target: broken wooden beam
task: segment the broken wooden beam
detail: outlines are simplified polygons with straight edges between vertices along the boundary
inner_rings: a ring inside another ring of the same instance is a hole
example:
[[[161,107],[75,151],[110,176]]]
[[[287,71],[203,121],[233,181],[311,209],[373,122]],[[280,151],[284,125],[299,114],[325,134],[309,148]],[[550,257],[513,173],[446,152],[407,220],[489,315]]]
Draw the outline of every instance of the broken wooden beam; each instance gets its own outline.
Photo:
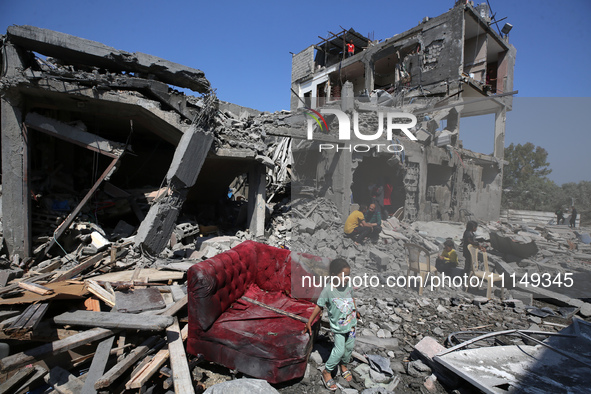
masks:
[[[94,280],[89,279],[85,281],[88,291],[104,302],[111,307],[115,306],[115,296],[103,288]]]
[[[20,370],[0,385],[0,394],[3,394],[11,392],[15,392],[14,389],[17,386],[23,383],[29,376],[33,374],[36,370],[33,366],[27,366]]]
[[[170,354],[169,349],[161,349],[151,360],[140,369],[134,373],[130,380],[127,382],[126,387],[128,390],[141,388],[150,377],[160,369],[168,359]],[[181,337],[183,341],[186,341],[188,334],[188,324],[181,330]]]
[[[178,323],[178,319],[175,317],[172,325],[166,330],[170,359],[171,368],[173,372],[173,378],[175,390],[175,393],[180,393],[193,394],[195,393],[191,377],[191,373],[188,364],[183,342],[181,331]]]
[[[35,283],[19,282],[17,286],[25,290],[41,295],[49,295],[54,293],[54,291],[53,290],[41,285]]]
[[[94,328],[71,336],[67,338],[50,343],[22,352],[6,357],[0,360],[0,372],[7,372],[38,361],[50,356],[55,355],[94,341],[99,340],[111,335],[114,335],[114,331],[102,328]]]
[[[158,57],[138,52],[130,53],[107,46],[101,43],[46,29],[29,26],[8,26],[7,33],[10,42],[41,54],[63,60],[74,65],[81,64],[117,71],[125,71],[137,73],[152,74],[162,82],[202,93],[206,93],[210,88],[209,82],[205,77],[203,71],[184,66]]]
[[[57,282],[73,278],[87,269],[93,266],[107,256],[107,252],[102,252],[90,257],[86,259],[82,262],[74,267],[66,271],[62,272],[57,272],[58,276],[50,282]]]
[[[136,315],[124,313],[110,312],[96,312],[79,310],[77,311],[64,313],[55,317],[53,321],[57,324],[77,326],[97,327],[116,329],[125,329],[151,331],[160,331],[173,324],[173,318],[169,316],[152,315],[148,320],[145,315]]]
[[[95,382],[94,386],[96,390],[105,388],[109,386],[126,371],[130,368],[154,346],[159,339],[159,336],[152,336],[145,341],[139,346],[132,351],[120,362],[114,366],[99,379]]]

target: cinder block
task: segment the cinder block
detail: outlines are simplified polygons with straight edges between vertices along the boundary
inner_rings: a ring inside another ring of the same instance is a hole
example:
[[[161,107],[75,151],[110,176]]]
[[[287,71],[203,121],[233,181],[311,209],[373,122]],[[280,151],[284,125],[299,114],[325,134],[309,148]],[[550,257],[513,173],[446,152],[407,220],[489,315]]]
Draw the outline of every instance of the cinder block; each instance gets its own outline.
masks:
[[[514,289],[511,292],[512,298],[518,300],[522,301],[524,305],[533,305],[533,294],[531,293],[522,292]]]
[[[370,259],[375,262],[379,269],[385,269],[388,265],[390,260],[390,256],[383,252],[379,250],[375,249],[371,249],[370,252]]]
[[[423,357],[431,361],[435,355],[436,355],[446,349],[440,344],[437,340],[430,336],[426,336],[414,346],[416,351]]]

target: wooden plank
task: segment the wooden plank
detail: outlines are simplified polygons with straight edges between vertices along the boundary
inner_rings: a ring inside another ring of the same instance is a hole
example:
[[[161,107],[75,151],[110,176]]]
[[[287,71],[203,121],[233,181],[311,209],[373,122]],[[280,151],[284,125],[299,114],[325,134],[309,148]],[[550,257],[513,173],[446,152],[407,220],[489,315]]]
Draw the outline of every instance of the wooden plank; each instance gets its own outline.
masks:
[[[18,331],[22,330],[26,331],[33,330],[39,323],[49,308],[47,303],[43,303],[41,304],[32,304],[27,307],[20,316],[18,320],[14,322],[11,326],[7,328],[7,331]]]
[[[36,269],[37,272],[42,273],[47,273],[49,272],[54,273],[55,270],[59,268],[63,264],[61,260],[60,259],[56,259],[56,260],[50,263],[46,266],[42,268]]]
[[[134,374],[126,385],[126,389],[130,390],[133,389],[138,389],[142,387],[151,377],[155,373],[162,367],[169,357],[169,349],[161,349],[150,361]],[[187,340],[188,334],[188,324],[181,330],[181,337],[183,342]]]
[[[156,315],[152,316],[148,319],[143,315],[136,315],[124,313],[110,312],[95,312],[79,310],[72,312],[67,312],[53,318],[56,324],[66,325],[120,329],[144,330],[151,331],[161,331],[173,323],[173,318],[169,316],[162,316]]]
[[[97,254],[88,258],[73,268],[62,273],[55,279],[51,282],[56,282],[65,280],[70,279],[74,277],[87,269],[93,266],[107,256],[107,252],[103,252],[98,254]]]
[[[149,351],[151,347],[155,345],[159,338],[158,336],[153,336],[149,338],[136,348],[126,357],[120,362],[114,366],[106,373],[102,377],[96,381],[94,386],[96,390],[102,389],[108,387],[126,371],[130,368],[142,357]]]
[[[46,383],[53,387],[59,394],[76,394],[80,393],[83,386],[83,382],[72,374],[66,370],[61,367],[57,366],[51,369],[49,374],[45,376]]]
[[[125,349],[126,343],[126,332],[122,332],[118,338],[117,343],[118,349],[116,353],[118,362],[122,360],[124,356]]]
[[[107,291],[103,288],[95,281],[91,279],[86,279],[85,283],[89,292],[90,292],[111,307],[115,306],[115,296],[111,293]]]
[[[32,384],[36,384],[49,372],[44,368],[38,365],[33,365],[34,373],[30,376],[25,381],[20,384],[20,387],[17,386],[16,388],[11,390],[11,393],[19,393],[30,392],[30,388]]]
[[[139,274],[139,278],[148,278],[147,282],[165,281],[172,280],[182,280],[185,274],[184,272],[159,270],[151,268],[142,268]],[[132,279],[133,271],[125,271],[113,272],[93,277],[93,279],[97,281],[120,282],[128,282]]]
[[[110,250],[110,264],[112,264],[116,262],[117,248],[113,245]]]
[[[169,354],[168,349],[161,349],[150,361],[132,375],[131,379],[126,383],[126,389],[128,390],[137,389],[141,388],[150,377],[167,361]]]
[[[99,378],[103,376],[105,369],[115,337],[112,336],[100,342],[97,348],[87,375],[81,394],[96,394],[96,389],[94,388],[94,384]]]
[[[191,377],[191,373],[189,368],[183,343],[181,331],[178,323],[178,319],[175,317],[172,325],[166,330],[170,361],[173,372],[173,378],[175,390],[175,393],[180,393],[193,394],[195,393]]]
[[[15,392],[11,389],[20,384],[37,370],[32,366],[28,366],[20,370],[7,380],[0,386],[0,394],[6,394],[10,392]]]
[[[43,280],[53,276],[53,273],[46,273],[37,276],[28,278],[19,283],[25,282],[26,283],[31,283]],[[14,290],[19,289],[19,285],[20,284],[16,283],[15,284],[9,285],[1,289],[0,290],[0,295],[3,294],[10,292]]]
[[[33,292],[37,294],[44,295],[48,295],[53,294],[53,290],[41,285],[34,283],[19,282],[17,286],[25,290]]]
[[[185,347],[183,344],[183,340],[178,319],[175,317],[171,326],[166,329],[166,338],[168,342],[168,349],[170,353],[170,367],[172,368],[174,384],[174,389],[175,393],[180,393],[195,394],[195,390],[191,378],[191,373],[185,352]]]
[[[288,312],[282,310],[265,304],[256,300],[243,296],[242,299],[249,302],[275,312],[282,315],[290,317],[293,319],[306,323],[310,320],[302,316],[296,315],[292,313]]]
[[[7,372],[38,361],[42,360],[47,357],[61,353],[72,349],[84,344],[99,340],[111,335],[114,335],[114,331],[102,328],[94,328],[69,337],[22,352],[6,357],[0,360],[0,372]]]

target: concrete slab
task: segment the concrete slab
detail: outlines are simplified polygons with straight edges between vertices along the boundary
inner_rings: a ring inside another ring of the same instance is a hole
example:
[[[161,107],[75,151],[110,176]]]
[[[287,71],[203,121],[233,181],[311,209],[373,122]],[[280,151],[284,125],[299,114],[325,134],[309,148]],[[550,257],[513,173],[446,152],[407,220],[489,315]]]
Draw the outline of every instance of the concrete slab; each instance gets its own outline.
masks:
[[[177,86],[187,88],[204,94],[209,90],[210,86],[202,71],[188,67],[154,56],[138,52],[132,53],[121,51],[98,42],[46,29],[26,25],[24,26],[8,26],[7,33],[10,41],[15,44],[44,55],[62,59],[72,64],[84,64],[107,68],[116,71],[129,71],[154,75],[163,82]]]

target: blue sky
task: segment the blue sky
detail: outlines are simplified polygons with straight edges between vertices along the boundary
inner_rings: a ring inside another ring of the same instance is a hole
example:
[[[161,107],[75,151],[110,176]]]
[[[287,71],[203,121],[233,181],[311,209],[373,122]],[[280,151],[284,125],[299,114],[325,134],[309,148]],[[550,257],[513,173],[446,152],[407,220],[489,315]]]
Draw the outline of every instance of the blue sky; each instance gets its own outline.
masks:
[[[203,70],[221,99],[261,110],[274,111],[289,108],[291,61],[291,52],[296,53],[320,41],[319,36],[327,37],[328,32],[352,27],[362,34],[371,34],[377,39],[385,39],[415,26],[426,16],[434,17],[454,6],[454,0],[394,1],[301,1],[295,2],[273,1],[151,1],[84,1],[0,0],[0,33],[13,24],[38,26],[98,41],[121,50],[143,52]],[[489,0],[493,11],[499,19],[503,17],[514,26],[509,41],[518,49],[515,73],[515,89],[520,91],[518,97],[578,97],[582,99],[555,99],[543,109],[535,107],[535,100],[518,101],[514,111],[508,114],[506,144],[530,142],[546,148],[553,173],[549,177],[559,183],[591,179],[591,156],[586,151],[591,144],[589,126],[582,119],[590,103],[588,99],[591,81],[589,76],[591,29],[588,19],[591,14],[591,0],[575,0],[560,2],[550,0]],[[462,130],[461,138],[467,148],[486,153],[492,151],[492,135],[481,132],[492,126],[492,121],[484,119],[485,127],[473,127],[469,121]],[[557,105],[560,111],[550,109]]]

